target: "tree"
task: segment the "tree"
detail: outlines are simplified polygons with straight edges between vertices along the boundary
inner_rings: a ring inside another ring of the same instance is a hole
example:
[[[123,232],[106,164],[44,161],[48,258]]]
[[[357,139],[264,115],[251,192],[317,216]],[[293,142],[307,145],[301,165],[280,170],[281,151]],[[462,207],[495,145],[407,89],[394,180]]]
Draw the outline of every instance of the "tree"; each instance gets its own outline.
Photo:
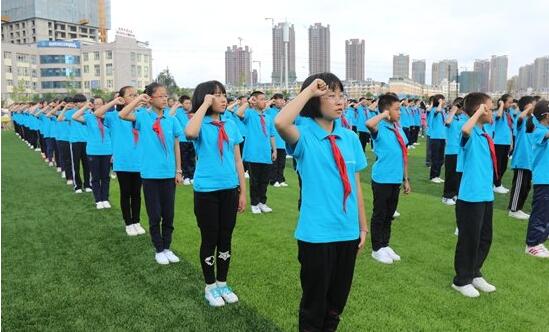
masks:
[[[173,77],[170,72],[168,67],[158,74],[157,79],[156,77],[155,82],[159,83],[165,86],[167,89],[169,97],[175,96],[180,92],[177,84],[174,77]]]
[[[113,99],[115,93],[110,91],[105,90],[96,88],[92,88],[91,91],[92,97],[98,96],[102,98],[105,102],[107,102]]]
[[[22,79],[17,82],[17,86],[13,88],[12,97],[16,102],[26,102],[30,100],[29,96],[26,92],[25,83]]]

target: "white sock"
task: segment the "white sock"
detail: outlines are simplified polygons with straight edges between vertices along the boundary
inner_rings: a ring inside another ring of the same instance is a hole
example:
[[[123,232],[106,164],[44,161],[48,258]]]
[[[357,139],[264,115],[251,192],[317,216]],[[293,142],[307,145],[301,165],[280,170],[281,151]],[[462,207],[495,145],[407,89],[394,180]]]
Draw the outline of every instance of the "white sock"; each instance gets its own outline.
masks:
[[[207,292],[216,288],[217,286],[217,284],[215,283],[213,284],[207,284],[205,288],[206,292]]]
[[[227,283],[226,282],[222,282],[218,281],[216,282],[218,287],[226,287],[227,285]]]

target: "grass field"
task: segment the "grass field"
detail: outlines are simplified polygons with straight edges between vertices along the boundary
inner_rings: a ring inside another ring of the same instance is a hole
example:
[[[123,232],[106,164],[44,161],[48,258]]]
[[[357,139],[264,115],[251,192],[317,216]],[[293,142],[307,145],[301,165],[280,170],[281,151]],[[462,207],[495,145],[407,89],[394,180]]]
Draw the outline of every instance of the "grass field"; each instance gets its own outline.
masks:
[[[203,298],[203,284],[198,257],[199,235],[193,212],[191,187],[177,188],[173,250],[183,259],[179,264],[160,266],[154,262],[152,246],[148,235],[130,239],[125,235],[119,207],[117,181],[111,182],[111,202],[114,209],[97,211],[90,194],[75,195],[52,168],[46,166],[37,152],[31,151],[10,132],[2,132],[2,175],[1,180],[2,206],[2,328],[6,331],[53,330],[226,331],[293,331],[297,329],[297,311],[300,295],[296,242],[292,235],[297,218],[297,179],[291,169],[286,168],[289,188],[269,188],[269,204],[275,211],[269,215],[252,216],[249,210],[238,218],[233,240],[233,255],[229,283],[241,299],[240,303],[217,309],[209,308]],[[370,256],[370,244],[358,259],[352,291],[340,325],[340,331],[549,331],[549,262],[524,255],[525,223],[507,217],[508,195],[498,196],[495,205],[493,247],[483,270],[486,277],[498,287],[498,292],[475,299],[465,299],[450,288],[453,272],[453,257],[456,238],[453,234],[455,226],[454,210],[440,203],[442,185],[428,183],[428,170],[423,164],[424,144],[411,152],[410,163],[413,194],[401,197],[398,209],[402,215],[393,225],[392,246],[402,257],[402,261],[391,266],[375,263]],[[369,174],[374,159],[368,153],[369,166],[362,176],[367,212],[371,216],[371,193]],[[503,183],[510,187],[509,171]],[[147,221],[143,205],[143,225]]]

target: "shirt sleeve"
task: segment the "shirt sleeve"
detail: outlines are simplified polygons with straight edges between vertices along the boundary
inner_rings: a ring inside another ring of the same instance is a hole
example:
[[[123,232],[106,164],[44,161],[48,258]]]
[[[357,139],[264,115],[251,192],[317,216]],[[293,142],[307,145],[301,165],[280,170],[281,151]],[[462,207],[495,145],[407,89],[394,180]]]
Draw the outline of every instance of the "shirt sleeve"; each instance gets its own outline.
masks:
[[[546,137],[548,130],[545,130],[541,128],[536,128],[532,134],[533,142],[537,145],[543,146],[548,144],[548,140]]]
[[[144,112],[134,112],[135,115],[134,128],[138,130],[139,131],[141,131],[141,128],[143,120],[143,116],[146,116],[146,113]]]
[[[274,118],[272,117],[270,117],[269,126],[269,132],[271,137],[274,137],[276,133],[276,130],[274,126]]]
[[[244,140],[244,139],[237,126],[235,122],[234,124],[234,121],[231,121],[231,124],[232,132],[234,136],[234,141],[238,144],[242,143]]]
[[[173,131],[174,137],[178,138],[180,136],[183,134],[183,130],[178,120],[174,117],[172,117],[173,127]]]
[[[349,136],[352,140],[356,164],[355,167],[355,172],[359,172],[363,170],[367,167],[367,161],[364,153],[361,146],[359,139],[356,135],[349,135]]]
[[[305,131],[303,127],[301,126],[297,126],[297,129],[300,134],[299,137],[298,141],[293,145],[286,143],[286,149],[289,154],[297,158],[301,158],[303,156],[304,150],[305,139],[303,135],[304,131]]]

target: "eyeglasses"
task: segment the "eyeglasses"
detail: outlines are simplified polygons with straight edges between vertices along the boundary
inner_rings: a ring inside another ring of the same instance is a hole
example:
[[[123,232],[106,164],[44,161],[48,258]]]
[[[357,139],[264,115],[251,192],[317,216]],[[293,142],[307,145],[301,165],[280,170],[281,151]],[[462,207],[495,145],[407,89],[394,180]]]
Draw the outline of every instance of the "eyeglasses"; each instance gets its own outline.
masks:
[[[160,96],[152,96],[150,97],[151,99],[156,98],[161,98],[166,99],[169,97],[166,95],[162,95]]]
[[[335,96],[337,95],[324,95],[326,96],[322,96],[322,98],[327,99],[332,102],[344,102],[346,99],[347,98],[343,95]]]

